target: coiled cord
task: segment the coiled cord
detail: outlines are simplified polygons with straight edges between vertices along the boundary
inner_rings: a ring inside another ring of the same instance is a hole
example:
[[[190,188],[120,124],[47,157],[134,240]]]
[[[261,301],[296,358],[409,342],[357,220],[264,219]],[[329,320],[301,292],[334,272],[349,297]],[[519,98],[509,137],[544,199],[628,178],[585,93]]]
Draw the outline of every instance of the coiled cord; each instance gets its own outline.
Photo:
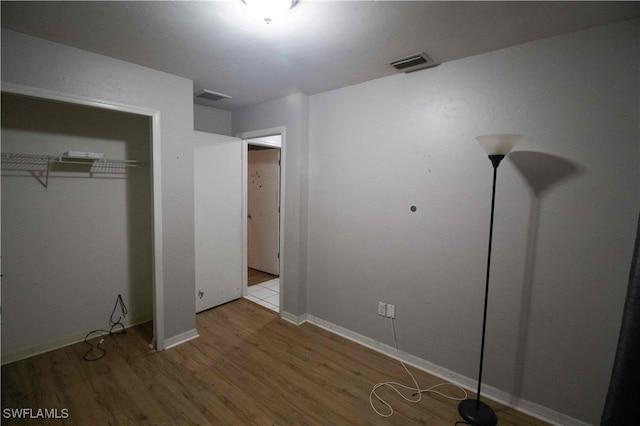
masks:
[[[391,381],[378,383],[374,385],[370,393],[370,404],[372,409],[381,417],[391,417],[394,412],[393,407],[377,393],[378,389],[382,387],[387,387],[394,391],[402,398],[409,402],[414,403],[421,401],[422,393],[433,393],[455,401],[461,401],[467,399],[468,395],[466,390],[459,386],[446,382],[440,383],[425,389],[421,389],[414,376],[409,370],[403,361],[399,361],[407,373],[412,379],[414,386],[409,386],[396,382]],[[451,386],[463,392],[463,397],[450,396],[436,389],[444,386]],[[394,347],[399,353],[397,342],[395,328],[394,319],[390,317],[391,323]],[[388,412],[384,413],[378,410],[374,404],[374,397],[378,402],[387,407]],[[414,393],[410,397],[405,396],[400,389],[408,390]]]
[[[94,330],[90,332],[85,336],[84,341],[90,347],[83,356],[84,361],[96,361],[104,357],[107,351],[102,346],[104,339],[103,337],[96,346],[88,341],[89,337],[93,334],[98,334],[101,336],[117,334],[122,334],[126,332],[125,325],[120,321],[127,315],[128,311],[124,303],[121,295],[119,294],[117,298],[109,320],[110,328],[109,330]],[[115,322],[113,317],[118,306],[121,308],[122,315]],[[99,355],[91,357],[89,356],[94,350],[95,349],[100,351]],[[120,331],[114,331],[114,328],[120,326]]]

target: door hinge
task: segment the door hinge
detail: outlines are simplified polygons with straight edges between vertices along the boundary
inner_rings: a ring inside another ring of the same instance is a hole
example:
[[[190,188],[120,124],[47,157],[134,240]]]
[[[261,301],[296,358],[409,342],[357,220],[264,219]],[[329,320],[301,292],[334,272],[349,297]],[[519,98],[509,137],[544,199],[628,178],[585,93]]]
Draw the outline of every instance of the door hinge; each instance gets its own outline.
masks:
[[[280,254],[278,251],[277,256],[278,260],[280,258]]]

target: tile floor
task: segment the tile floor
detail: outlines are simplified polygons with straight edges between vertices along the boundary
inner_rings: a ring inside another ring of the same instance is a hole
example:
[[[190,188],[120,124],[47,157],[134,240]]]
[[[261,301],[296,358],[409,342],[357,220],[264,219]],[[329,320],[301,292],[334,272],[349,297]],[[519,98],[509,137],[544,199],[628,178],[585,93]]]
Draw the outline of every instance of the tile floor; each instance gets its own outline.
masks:
[[[249,300],[261,305],[277,313],[280,311],[279,306],[280,295],[279,292],[279,278],[278,278],[248,287],[248,294],[244,297]]]

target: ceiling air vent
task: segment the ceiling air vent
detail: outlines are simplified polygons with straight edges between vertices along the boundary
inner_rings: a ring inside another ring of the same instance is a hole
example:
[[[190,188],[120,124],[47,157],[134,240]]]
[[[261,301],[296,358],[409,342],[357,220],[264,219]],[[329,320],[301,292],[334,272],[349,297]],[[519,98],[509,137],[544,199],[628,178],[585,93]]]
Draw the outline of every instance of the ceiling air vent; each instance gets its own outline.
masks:
[[[392,66],[398,71],[407,73],[430,67],[436,65],[436,63],[424,53],[421,53],[393,61],[388,64]]]
[[[215,102],[225,99],[231,98],[231,96],[216,92],[209,90],[204,89],[195,93],[195,98],[201,100],[205,100]]]

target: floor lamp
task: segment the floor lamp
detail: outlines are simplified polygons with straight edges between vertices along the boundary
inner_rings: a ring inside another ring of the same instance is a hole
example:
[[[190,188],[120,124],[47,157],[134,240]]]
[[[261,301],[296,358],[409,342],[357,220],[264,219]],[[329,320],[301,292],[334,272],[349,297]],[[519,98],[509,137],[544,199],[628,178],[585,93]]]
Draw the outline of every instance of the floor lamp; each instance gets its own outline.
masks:
[[[466,399],[460,402],[458,406],[458,412],[466,422],[472,425],[483,426],[494,426],[498,423],[496,415],[490,406],[480,401],[484,353],[487,310],[492,242],[493,227],[494,219],[495,198],[497,169],[500,162],[509,152],[517,141],[521,138],[521,135],[511,134],[496,134],[475,137],[480,145],[486,152],[493,166],[493,179],[488,250],[485,291],[480,360],[477,394],[475,399]]]

